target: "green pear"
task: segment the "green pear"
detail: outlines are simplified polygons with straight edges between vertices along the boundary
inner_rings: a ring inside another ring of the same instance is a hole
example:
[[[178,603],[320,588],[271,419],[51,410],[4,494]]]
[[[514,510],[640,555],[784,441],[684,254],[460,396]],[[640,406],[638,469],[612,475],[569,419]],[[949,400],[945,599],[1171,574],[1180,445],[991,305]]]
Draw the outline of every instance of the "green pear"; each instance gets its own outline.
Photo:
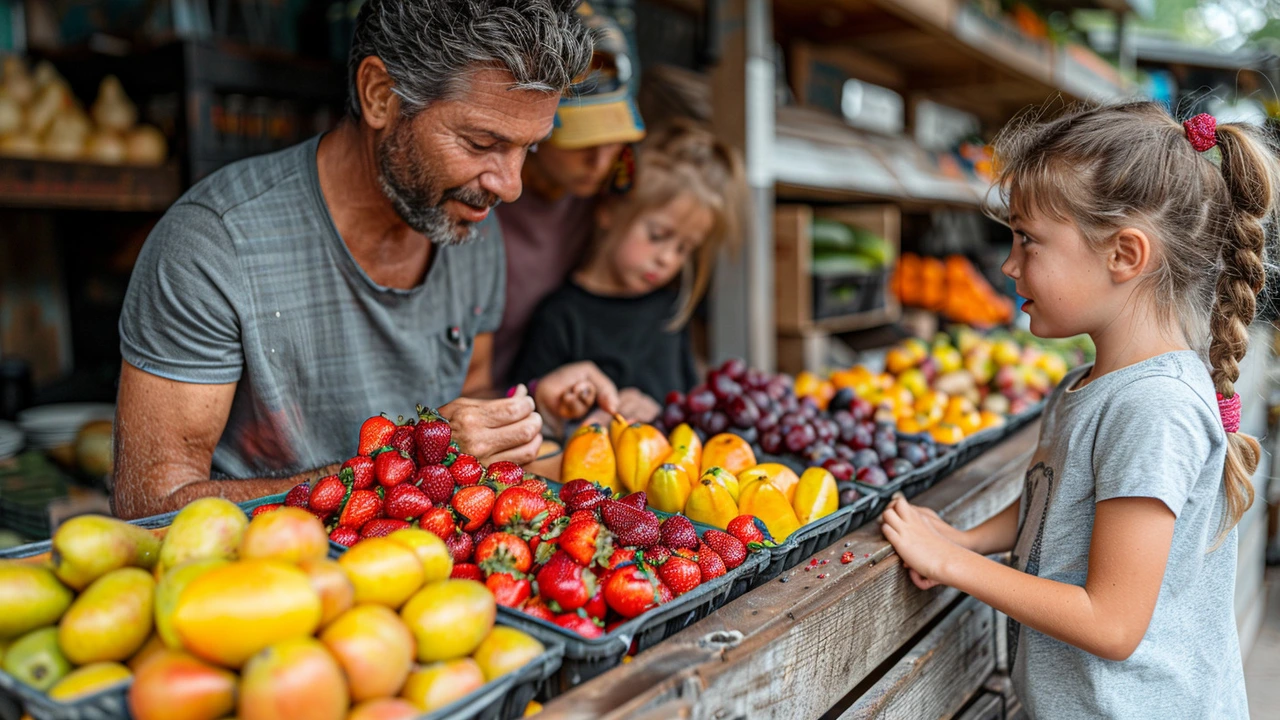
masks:
[[[162,573],[185,562],[213,558],[234,560],[249,521],[241,508],[225,499],[210,497],[196,500],[184,507],[175,517],[161,545],[159,562]]]
[[[177,650],[183,649],[183,645],[172,623],[172,617],[181,593],[191,581],[208,571],[231,562],[221,558],[207,558],[186,562],[164,573],[156,587],[155,600],[155,625],[157,633],[166,647]]]
[[[132,566],[149,570],[154,567],[159,555],[160,540],[149,530],[109,517],[93,515],[85,515],[70,519],[58,528],[52,539],[52,562],[55,575],[67,585],[79,592],[102,576],[116,569]]]
[[[150,573],[138,568],[121,568],[104,575],[87,588],[68,609],[59,626],[58,642],[67,658],[78,665],[106,661],[122,662],[134,654],[146,641],[152,630],[155,583]]]
[[[72,665],[62,652],[58,644],[58,627],[49,626],[31,631],[14,641],[5,654],[3,670],[26,684],[41,691],[46,691],[60,680],[72,670]]]
[[[28,563],[13,561],[0,561],[0,623],[0,638],[12,638],[37,628],[57,623],[74,598],[73,592],[61,583],[48,568]]]

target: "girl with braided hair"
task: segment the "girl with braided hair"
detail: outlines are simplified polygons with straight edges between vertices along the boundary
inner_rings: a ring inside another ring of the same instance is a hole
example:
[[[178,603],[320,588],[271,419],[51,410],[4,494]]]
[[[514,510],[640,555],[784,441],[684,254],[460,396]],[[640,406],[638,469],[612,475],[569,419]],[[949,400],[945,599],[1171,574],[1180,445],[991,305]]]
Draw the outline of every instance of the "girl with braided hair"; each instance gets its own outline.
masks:
[[[1096,363],[1071,372],[1048,400],[1022,499],[985,523],[964,532],[897,497],[882,516],[882,528],[920,588],[950,584],[1009,615],[1009,658],[1017,692],[1033,717],[1248,718],[1233,600],[1237,551],[1236,523],[1254,500],[1250,478],[1261,454],[1257,440],[1239,433],[1240,401],[1235,386],[1264,276],[1264,261],[1280,183],[1271,146],[1257,129],[1200,115],[1180,125],[1157,103],[1140,102],[1075,110],[1051,121],[1021,119],[1001,134],[995,146],[1000,170],[997,187],[1008,213],[991,211],[1014,232],[1013,249],[1002,270],[1015,281],[1035,335],[1054,338],[1089,333],[1097,347]],[[1012,550],[1011,567],[983,557]]]

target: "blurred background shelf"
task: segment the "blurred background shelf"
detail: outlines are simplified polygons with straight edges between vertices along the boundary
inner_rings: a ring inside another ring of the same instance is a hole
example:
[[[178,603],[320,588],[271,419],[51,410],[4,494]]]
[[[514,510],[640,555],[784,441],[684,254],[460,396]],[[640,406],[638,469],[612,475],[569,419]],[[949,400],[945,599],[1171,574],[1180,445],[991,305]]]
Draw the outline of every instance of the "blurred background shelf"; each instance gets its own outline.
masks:
[[[162,211],[181,195],[182,189],[177,164],[171,163],[157,167],[133,167],[11,158],[0,158],[0,206],[28,208],[97,210],[106,211]]]

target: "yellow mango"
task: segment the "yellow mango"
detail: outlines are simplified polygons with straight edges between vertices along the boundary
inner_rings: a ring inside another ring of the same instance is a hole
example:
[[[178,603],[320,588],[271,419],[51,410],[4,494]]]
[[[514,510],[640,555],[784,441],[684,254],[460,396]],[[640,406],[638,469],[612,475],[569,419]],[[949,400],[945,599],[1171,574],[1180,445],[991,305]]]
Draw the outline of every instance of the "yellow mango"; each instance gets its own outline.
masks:
[[[598,424],[583,425],[575,432],[566,445],[562,456],[561,481],[567,483],[576,479],[584,479],[607,488],[616,493],[621,491],[617,477],[616,457],[614,447],[604,429]]]
[[[755,479],[743,488],[739,509],[741,514],[753,515],[764,523],[775,542],[781,543],[801,526],[792,507],[787,501],[784,493],[766,479]]]
[[[763,479],[767,480],[784,493],[789,504],[793,501],[796,486],[799,482],[799,477],[788,466],[778,463],[763,463],[738,474],[737,478],[741,488],[745,488],[748,483],[757,479]]]
[[[663,461],[670,452],[670,446],[665,436],[653,426],[641,423],[633,423],[622,432],[616,446],[617,476],[622,487],[629,493],[646,491],[649,480],[653,472]]]
[[[822,467],[809,467],[801,477],[792,504],[795,514],[802,526],[833,513],[839,508],[837,483],[833,475]]]
[[[703,472],[702,478],[709,478],[714,483],[722,487],[736,503],[738,503],[740,487],[741,485],[737,477],[732,473],[724,468],[718,466],[714,466]]]
[[[615,449],[618,447],[622,433],[632,424],[628,422],[620,415],[615,415],[610,422],[608,431],[610,440],[612,445]]]
[[[691,520],[722,529],[727,528],[728,523],[740,514],[737,505],[726,489],[715,481],[708,475],[704,475],[693,487],[684,512]]]
[[[648,504],[654,508],[664,512],[675,513],[683,512],[692,488],[691,480],[683,466],[668,462],[658,467],[651,476],[647,491]]]
[[[682,466],[691,482],[701,474],[702,443],[695,431],[687,424],[681,424],[671,431],[668,438],[672,449],[665,462]]]
[[[752,447],[741,437],[732,433],[722,433],[709,439],[703,449],[701,457],[701,470],[704,474],[711,467],[721,467],[731,473],[736,474],[757,465]]]

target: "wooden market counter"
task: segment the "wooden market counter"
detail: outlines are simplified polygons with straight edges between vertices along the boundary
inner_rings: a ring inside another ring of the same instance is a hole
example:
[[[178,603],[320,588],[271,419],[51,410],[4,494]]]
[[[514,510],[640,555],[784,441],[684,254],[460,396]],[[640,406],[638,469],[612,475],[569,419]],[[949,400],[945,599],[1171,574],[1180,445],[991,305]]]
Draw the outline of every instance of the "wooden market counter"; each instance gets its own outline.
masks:
[[[812,556],[824,564],[805,570],[809,560],[620,666],[549,702],[539,717],[545,720],[576,718],[708,719],[761,718],[949,717],[964,709],[964,718],[1002,718],[1014,707],[1006,682],[989,681],[1004,643],[998,641],[997,616],[991,609],[950,588],[916,589],[874,521]],[[993,516],[1017,498],[1040,428],[1036,421],[914,499],[961,528],[969,528]],[[856,560],[845,566],[839,561],[844,552],[852,552]]]

